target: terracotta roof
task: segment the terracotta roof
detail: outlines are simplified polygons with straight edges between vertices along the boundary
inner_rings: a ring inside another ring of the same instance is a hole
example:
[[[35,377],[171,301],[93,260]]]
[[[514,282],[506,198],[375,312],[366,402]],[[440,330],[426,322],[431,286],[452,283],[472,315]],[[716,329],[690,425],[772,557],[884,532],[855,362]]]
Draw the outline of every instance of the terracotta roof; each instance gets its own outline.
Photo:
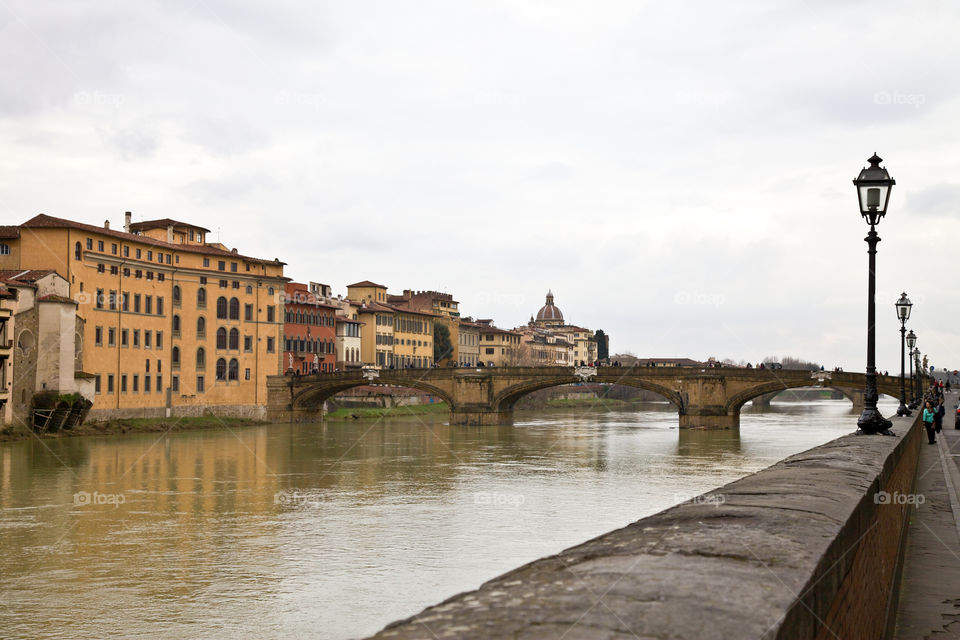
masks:
[[[6,282],[19,285],[27,285],[32,286],[37,280],[57,272],[54,270],[33,270],[15,269],[13,270],[0,270],[0,281]]]
[[[210,230],[198,225],[176,221],[169,218],[165,218],[155,220],[138,222],[129,224],[132,231],[141,231],[161,228],[165,229],[170,226],[179,227],[186,227],[201,230],[209,234]]]
[[[403,306],[391,305],[385,305],[399,313],[406,313],[414,315],[428,316],[429,317],[436,318],[441,317],[440,315],[428,312],[412,309],[408,307]]]
[[[347,286],[347,288],[361,288],[374,287],[386,289],[386,286],[374,283],[368,280],[358,282]]]
[[[395,309],[389,306],[374,302],[366,301],[351,301],[353,304],[358,305],[358,312],[370,312],[381,311],[395,313]]]
[[[353,320],[349,318],[342,316],[336,316],[334,320],[338,323],[345,323],[360,324],[362,325],[366,323],[357,320]]]
[[[19,227],[13,226],[2,225],[0,228],[0,239],[15,239],[19,237]]]
[[[266,264],[277,264],[284,265],[287,263],[277,260],[271,260],[242,255],[207,245],[169,243],[145,236],[129,233],[55,217],[44,214],[40,214],[20,225],[21,229],[26,228],[73,228],[117,238],[165,248],[170,250],[228,257]]]
[[[42,296],[38,299],[42,302],[50,302],[65,303],[77,305],[78,303],[74,300],[68,297],[52,294]]]

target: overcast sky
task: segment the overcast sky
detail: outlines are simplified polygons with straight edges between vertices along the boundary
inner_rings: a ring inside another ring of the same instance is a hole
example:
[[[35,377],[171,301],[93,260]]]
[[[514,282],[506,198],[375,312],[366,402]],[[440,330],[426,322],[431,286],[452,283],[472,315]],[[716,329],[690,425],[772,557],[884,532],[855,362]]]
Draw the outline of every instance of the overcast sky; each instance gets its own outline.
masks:
[[[609,332],[612,350],[647,356],[729,357],[754,361],[769,355],[793,355],[863,371],[866,316],[866,225],[859,216],[852,180],[875,150],[896,180],[878,254],[878,367],[899,368],[899,333],[892,303],[904,289],[916,303],[911,324],[934,365],[960,367],[957,248],[960,228],[960,2],[562,2],[551,0],[460,2],[317,2],[198,0],[154,2],[6,1],[0,7],[0,204],[3,224],[15,224],[41,213],[118,227],[126,209],[138,220],[168,217],[200,224],[240,253],[285,260],[290,278],[326,282],[339,294],[352,282],[370,278],[398,293],[405,287],[453,292],[465,315],[491,317],[504,328],[525,323],[550,287],[568,322]]]

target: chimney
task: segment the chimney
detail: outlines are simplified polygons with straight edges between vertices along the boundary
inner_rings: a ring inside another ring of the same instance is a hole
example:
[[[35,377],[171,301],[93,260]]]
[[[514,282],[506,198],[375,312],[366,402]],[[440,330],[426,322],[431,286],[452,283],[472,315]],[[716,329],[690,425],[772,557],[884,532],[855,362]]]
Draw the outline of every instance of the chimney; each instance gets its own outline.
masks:
[[[174,240],[173,231],[174,227],[172,224],[167,226],[167,242],[172,244]]]
[[[110,226],[109,220],[105,220],[104,224],[104,228],[109,230]]]

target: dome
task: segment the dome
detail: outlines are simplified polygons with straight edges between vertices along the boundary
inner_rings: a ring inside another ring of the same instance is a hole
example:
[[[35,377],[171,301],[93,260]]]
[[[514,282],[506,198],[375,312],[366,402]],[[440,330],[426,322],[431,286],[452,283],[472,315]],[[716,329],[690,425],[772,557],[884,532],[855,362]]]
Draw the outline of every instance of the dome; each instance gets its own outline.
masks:
[[[561,310],[554,304],[554,296],[549,290],[546,296],[546,304],[536,313],[536,322],[541,323],[562,324],[564,320]]]

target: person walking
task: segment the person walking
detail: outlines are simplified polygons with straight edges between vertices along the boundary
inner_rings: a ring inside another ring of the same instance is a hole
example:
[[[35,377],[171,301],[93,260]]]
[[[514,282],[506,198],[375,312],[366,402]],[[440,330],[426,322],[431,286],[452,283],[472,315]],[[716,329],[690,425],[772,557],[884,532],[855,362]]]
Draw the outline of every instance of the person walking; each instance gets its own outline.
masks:
[[[922,418],[927,435],[929,444],[935,444],[936,442],[934,428],[934,420],[936,412],[934,410],[932,402],[928,400],[926,403],[922,414]]]
[[[945,410],[944,403],[942,395],[940,399],[935,405],[935,411],[934,424],[936,433],[940,433],[942,429],[943,418],[945,415]]]

